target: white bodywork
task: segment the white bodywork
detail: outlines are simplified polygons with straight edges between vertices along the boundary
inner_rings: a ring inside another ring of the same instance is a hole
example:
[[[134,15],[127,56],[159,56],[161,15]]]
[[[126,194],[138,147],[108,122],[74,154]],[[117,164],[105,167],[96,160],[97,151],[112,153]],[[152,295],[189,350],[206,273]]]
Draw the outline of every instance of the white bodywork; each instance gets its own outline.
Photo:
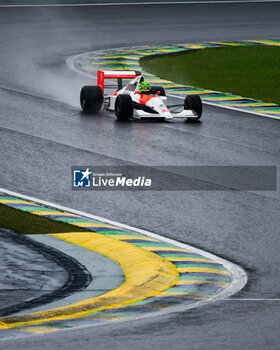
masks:
[[[192,110],[185,109],[182,111],[177,113],[171,112],[168,108],[165,103],[167,100],[167,96],[161,96],[158,94],[153,95],[141,94],[138,89],[139,83],[143,80],[143,76],[138,76],[124,87],[113,94],[104,97],[107,103],[105,105],[108,110],[115,111],[115,105],[116,99],[119,94],[129,94],[135,104],[139,105],[139,109],[135,107],[133,117],[138,119],[145,118],[158,118],[163,119],[170,120],[174,118],[196,118],[197,114]],[[148,111],[142,110],[140,106],[147,107],[157,113],[152,113]]]

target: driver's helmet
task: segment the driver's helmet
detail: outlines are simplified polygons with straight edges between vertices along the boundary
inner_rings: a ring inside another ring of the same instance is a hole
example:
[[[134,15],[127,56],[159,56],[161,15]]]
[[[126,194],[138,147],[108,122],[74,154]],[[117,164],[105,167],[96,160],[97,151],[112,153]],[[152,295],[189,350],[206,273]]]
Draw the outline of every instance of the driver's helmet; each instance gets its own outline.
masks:
[[[151,88],[150,84],[146,82],[143,82],[139,84],[139,88],[138,86],[140,92],[143,93],[149,93],[151,92]]]

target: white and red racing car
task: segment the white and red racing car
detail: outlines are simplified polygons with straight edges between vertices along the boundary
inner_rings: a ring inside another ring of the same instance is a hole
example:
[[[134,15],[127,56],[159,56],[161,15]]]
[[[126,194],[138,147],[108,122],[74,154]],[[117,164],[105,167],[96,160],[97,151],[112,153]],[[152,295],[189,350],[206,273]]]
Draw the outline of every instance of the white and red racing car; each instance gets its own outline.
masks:
[[[108,110],[115,111],[116,118],[122,121],[126,121],[133,117],[138,119],[147,118],[152,118],[168,120],[175,118],[182,118],[194,120],[200,119],[202,112],[202,104],[199,95],[188,95],[185,97],[184,104],[166,106],[167,98],[163,87],[151,86],[149,93],[142,93],[139,89],[139,85],[144,82],[144,78],[139,71],[98,71],[97,86],[85,86],[81,89],[80,100],[81,106],[84,112],[97,113],[103,106]],[[105,85],[105,79],[117,79],[118,90],[113,93],[105,94],[104,91],[105,88],[116,88],[116,85]],[[122,84],[125,79],[131,80],[126,85]],[[181,107],[181,111],[177,110]]]

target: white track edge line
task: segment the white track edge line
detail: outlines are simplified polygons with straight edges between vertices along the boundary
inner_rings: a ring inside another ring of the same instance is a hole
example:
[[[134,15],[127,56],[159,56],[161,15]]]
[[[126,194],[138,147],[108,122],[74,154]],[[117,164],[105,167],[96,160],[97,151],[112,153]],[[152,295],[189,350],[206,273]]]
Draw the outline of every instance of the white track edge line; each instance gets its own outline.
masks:
[[[67,4],[6,4],[0,5],[0,8],[26,8],[49,7],[85,7],[106,6],[122,6],[157,5],[164,5],[197,4],[235,4],[235,3],[239,4],[246,3],[246,4],[251,3],[275,3],[280,2],[280,0],[243,0],[245,1],[239,0],[231,0],[213,1],[175,1],[174,2],[170,1],[161,1],[157,2],[157,1],[126,3],[127,2],[109,3],[83,3],[77,4],[79,3]]]
[[[0,191],[9,195],[36,202],[40,204],[44,205],[65,211],[98,221],[101,221],[114,226],[118,226],[124,229],[131,230],[156,239],[163,241],[167,243],[172,244],[184,249],[191,250],[210,259],[214,260],[221,264],[232,273],[233,276],[241,281],[234,281],[234,277],[232,283],[234,286],[234,292],[231,291],[228,296],[243,288],[247,281],[247,276],[245,271],[240,267],[230,262],[211,253],[205,251],[201,249],[193,247],[187,244],[179,242],[175,240],[141,229],[101,217],[70,208],[57,204],[47,201],[36,198],[12,191],[6,189],[0,188]]]
[[[246,109],[241,109],[237,107],[225,106],[221,105],[217,103],[205,101],[201,100],[203,104],[221,108],[226,109],[232,110],[240,112],[252,114],[256,116],[260,116],[272,119],[275,119],[280,120],[280,115],[279,117],[275,116],[272,116],[267,114],[255,112],[244,110]],[[174,97],[181,99],[184,99],[184,97],[176,95],[171,94],[167,94],[167,96]],[[202,99],[203,99],[203,95],[200,95]]]
[[[131,230],[145,235],[177,246],[186,249],[191,250],[196,253],[200,254],[221,264],[228,270],[229,270],[232,276],[232,281],[230,285],[219,294],[205,300],[201,300],[192,304],[176,307],[169,309],[148,314],[115,321],[107,321],[107,322],[90,325],[86,325],[75,328],[59,330],[56,332],[66,332],[70,331],[72,332],[78,329],[86,329],[104,325],[110,323],[110,324],[119,323],[130,321],[134,321],[142,319],[155,317],[188,310],[214,302],[214,301],[226,299],[241,290],[247,284],[247,275],[244,269],[237,265],[206,251],[191,246],[157,234],[131,226],[97,216],[73,209],[47,201],[42,200],[16,192],[1,188],[0,187],[0,192],[13,196],[32,201],[51,207],[96,220],[100,221],[129,230]],[[12,337],[0,339],[0,342],[23,338],[46,335],[47,336],[55,332],[54,330],[53,332],[41,334],[34,334]]]
[[[75,328],[59,330],[58,332],[66,332],[70,331],[72,332],[78,329],[87,329],[100,326],[107,324],[121,323],[129,321],[134,321],[149,318],[161,316],[177,312],[181,312],[211,303],[218,300],[222,300],[228,298],[242,289],[247,282],[247,274],[243,268],[224,259],[202,250],[169,238],[163,237],[157,234],[113,221],[72,209],[56,204],[19,193],[1,188],[0,191],[9,195],[32,201],[58,209],[68,211],[75,214],[90,218],[90,219],[99,220],[111,224],[149,236],[185,249],[192,250],[192,251],[214,260],[221,264],[232,273],[232,281],[230,286],[217,295],[205,300],[201,300],[192,304],[179,306],[174,308],[143,315],[115,321],[109,321],[92,325],[86,325]],[[54,332],[49,333],[41,334],[32,334],[0,339],[0,342],[22,338],[42,336],[42,335],[47,336]]]

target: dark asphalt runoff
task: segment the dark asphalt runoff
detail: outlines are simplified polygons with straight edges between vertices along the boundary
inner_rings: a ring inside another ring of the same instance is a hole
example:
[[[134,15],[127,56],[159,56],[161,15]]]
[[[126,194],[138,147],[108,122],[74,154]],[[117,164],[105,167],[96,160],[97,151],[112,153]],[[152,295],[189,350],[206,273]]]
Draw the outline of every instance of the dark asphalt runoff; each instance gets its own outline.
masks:
[[[46,299],[41,303],[43,296],[49,295],[55,291],[62,288],[66,283],[68,279],[68,275],[65,269],[55,261],[54,257],[49,254],[42,254],[42,250],[30,240],[23,236],[20,236],[7,229],[0,228],[0,238],[1,242],[0,247],[1,260],[0,281],[0,313],[2,316],[17,312],[27,308],[35,300],[41,304],[45,304]],[[57,299],[62,296],[61,292]],[[51,253],[50,248],[48,253]],[[52,300],[49,297],[48,301]]]
[[[158,233],[201,248],[241,265],[248,273],[248,285],[230,300],[223,300],[203,307],[158,318],[122,323],[87,329],[79,329],[66,333],[57,333],[1,342],[0,349],[81,349],[216,349],[279,349],[280,303],[279,282],[280,278],[279,239],[279,192],[167,192],[95,192],[71,191],[71,167],[78,165],[279,165],[279,121],[213,107],[205,106],[201,123],[173,122],[167,123],[138,122],[118,123],[112,115],[102,113],[98,116],[83,115],[79,108],[79,89],[91,80],[70,70],[64,62],[67,57],[92,50],[133,45],[185,43],[199,43],[208,41],[251,39],[279,39],[279,23],[280,3],[260,3],[236,4],[145,5],[139,6],[64,8],[0,8],[0,67],[1,128],[0,132],[1,172],[0,183],[2,187]]]

